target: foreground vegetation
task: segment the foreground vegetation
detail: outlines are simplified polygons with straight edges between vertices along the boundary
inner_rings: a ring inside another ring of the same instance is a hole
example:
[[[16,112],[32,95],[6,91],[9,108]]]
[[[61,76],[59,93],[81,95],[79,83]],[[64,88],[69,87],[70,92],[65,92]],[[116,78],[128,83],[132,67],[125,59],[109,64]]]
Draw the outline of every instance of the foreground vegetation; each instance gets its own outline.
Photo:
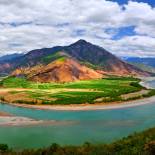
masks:
[[[61,146],[57,144],[53,144],[49,147],[47,148],[38,149],[24,150],[20,152],[12,151],[14,150],[9,149],[7,145],[4,144],[0,145],[0,149],[1,153],[0,154],[7,155],[154,155],[155,153],[155,128],[153,128],[146,131],[140,133],[136,133],[127,137],[110,144],[94,144],[86,143],[81,146]]]
[[[87,103],[91,104],[98,103],[105,103],[117,101],[123,101],[141,98],[144,97],[151,96],[155,94],[155,90],[149,90],[149,91],[142,94],[136,94],[128,97],[124,97],[121,95],[140,91],[145,89],[139,84],[140,80],[135,78],[128,77],[118,78],[119,77],[114,78],[114,77],[102,79],[85,81],[72,82],[68,83],[61,84],[55,83],[36,83],[25,80],[27,79],[21,78],[9,77],[3,80],[2,80],[0,84],[1,88],[0,95],[0,99],[3,101],[14,103],[40,104],[78,104]]]

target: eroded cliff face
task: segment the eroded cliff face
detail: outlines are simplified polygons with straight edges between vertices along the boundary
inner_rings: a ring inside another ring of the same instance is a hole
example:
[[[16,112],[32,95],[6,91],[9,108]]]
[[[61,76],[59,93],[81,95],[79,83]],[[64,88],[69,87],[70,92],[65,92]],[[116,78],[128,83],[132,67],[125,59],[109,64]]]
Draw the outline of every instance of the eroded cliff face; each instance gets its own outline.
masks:
[[[99,73],[96,71],[80,64],[76,61],[72,59],[65,58],[63,59],[57,60],[45,66],[40,66],[31,68],[19,69],[13,72],[12,75],[15,76],[24,76],[28,78],[29,80],[37,82],[69,82],[81,80],[98,79],[103,77],[103,74]]]

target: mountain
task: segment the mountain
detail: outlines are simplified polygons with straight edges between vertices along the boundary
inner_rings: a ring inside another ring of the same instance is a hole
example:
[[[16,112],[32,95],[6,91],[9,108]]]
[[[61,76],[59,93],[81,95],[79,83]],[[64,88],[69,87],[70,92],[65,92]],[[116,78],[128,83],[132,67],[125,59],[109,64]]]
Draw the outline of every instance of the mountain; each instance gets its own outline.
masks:
[[[84,40],[80,40],[75,43],[70,45],[70,46],[65,47],[65,49],[64,50],[70,55],[80,61],[87,63],[87,62],[96,66],[97,66],[97,69],[104,70],[104,71],[112,74],[121,75],[142,75],[146,74],[146,73],[135,67],[121,60],[103,48],[92,44]]]
[[[145,71],[152,73],[155,73],[155,67],[154,67],[147,65],[146,65],[142,63],[132,62],[128,62],[132,65],[133,65],[142,70]]]
[[[10,54],[6,55],[0,57],[0,62],[10,61],[10,60],[23,56],[23,54],[15,53],[14,54]]]
[[[24,76],[28,79],[32,81],[39,82],[70,82],[79,80],[98,79],[103,77],[103,75],[94,70],[82,65],[81,65],[75,60],[62,57],[64,58],[60,58],[44,66],[42,65],[37,66],[28,68],[20,69],[15,70],[12,74],[14,76]]]
[[[120,75],[133,75],[138,76],[140,75],[147,76],[150,74],[147,72],[143,71],[140,69],[121,60],[103,48],[100,47],[90,43],[84,40],[80,40],[68,46],[58,46],[51,48],[46,48],[33,50],[22,56],[9,60],[6,62],[1,64],[0,71],[0,72],[4,72],[5,71],[9,73],[17,69],[26,68],[33,68],[37,66],[45,66],[40,70],[46,70],[46,67],[54,61],[55,61],[61,58],[65,58],[70,59],[76,61],[79,65],[82,64],[86,66],[107,74]],[[75,69],[70,69],[73,70]]]
[[[126,61],[132,63],[138,63],[143,64],[147,66],[155,67],[155,58],[151,58],[147,57],[145,58],[133,57],[128,57],[130,58],[125,58]]]
[[[155,58],[151,58],[147,57],[146,58],[132,57],[123,57],[125,58],[121,58],[124,60],[128,62],[128,63],[133,65],[142,70],[147,71],[153,73],[155,73]]]
[[[16,60],[19,58],[20,58],[25,54],[21,54],[15,53],[16,54],[5,55],[0,57],[0,76],[8,75],[8,73],[12,71],[14,68],[12,64]]]

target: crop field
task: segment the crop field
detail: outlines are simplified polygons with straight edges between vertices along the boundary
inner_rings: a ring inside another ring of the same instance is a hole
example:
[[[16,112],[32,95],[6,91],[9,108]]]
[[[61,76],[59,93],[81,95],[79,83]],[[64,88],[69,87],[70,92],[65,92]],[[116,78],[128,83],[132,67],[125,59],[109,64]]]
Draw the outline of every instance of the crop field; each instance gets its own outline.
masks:
[[[35,83],[27,80],[23,78],[19,78],[9,77],[1,81],[0,86],[0,97],[2,101],[17,103],[38,104],[73,104],[82,104],[87,103],[91,104],[98,103],[107,103],[117,101],[121,101],[128,100],[133,99],[130,97],[129,99],[128,98],[124,99],[121,96],[124,94],[128,94],[141,91],[141,90],[146,89],[139,85],[140,80],[135,78],[127,77],[117,78],[119,77],[113,78],[109,78],[94,80],[65,83]],[[154,95],[154,92],[155,91],[151,90],[144,94],[140,94],[137,96],[133,96],[133,98],[140,98],[145,96],[145,97]]]

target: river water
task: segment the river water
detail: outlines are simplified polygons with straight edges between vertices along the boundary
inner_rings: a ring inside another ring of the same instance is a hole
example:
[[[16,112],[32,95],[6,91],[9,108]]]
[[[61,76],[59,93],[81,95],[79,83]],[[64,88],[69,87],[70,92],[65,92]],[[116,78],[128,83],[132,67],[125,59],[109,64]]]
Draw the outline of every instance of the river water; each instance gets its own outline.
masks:
[[[134,132],[138,132],[151,127],[155,127],[155,102],[150,104],[127,108],[116,109],[108,110],[81,111],[65,111],[43,110],[39,110],[17,107],[5,104],[0,104],[0,111],[8,112],[17,116],[22,116],[31,118],[39,120],[56,120],[61,122],[56,125],[48,125],[22,126],[17,127],[13,126],[4,127],[0,126],[0,143],[5,143],[9,145],[9,147],[16,148],[14,149],[34,148],[42,147],[51,145],[53,143],[57,143],[63,145],[79,145],[85,142],[98,143],[108,143],[114,141],[130,134]],[[154,87],[155,87],[155,81],[151,81],[147,83]]]

